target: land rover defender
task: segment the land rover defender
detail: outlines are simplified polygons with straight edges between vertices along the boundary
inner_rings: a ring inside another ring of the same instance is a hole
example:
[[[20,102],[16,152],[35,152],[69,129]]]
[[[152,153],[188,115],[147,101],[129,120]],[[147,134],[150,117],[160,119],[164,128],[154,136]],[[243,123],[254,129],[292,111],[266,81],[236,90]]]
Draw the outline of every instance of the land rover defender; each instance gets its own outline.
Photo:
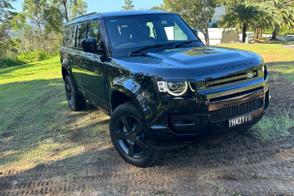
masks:
[[[75,111],[83,110],[86,105],[86,100],[104,111],[111,116],[109,129],[112,142],[115,148],[124,160],[132,164],[141,167],[151,166],[157,158],[159,149],[191,141],[195,136],[203,134],[224,131],[247,129],[260,120],[269,105],[268,73],[261,57],[251,52],[217,47],[205,46],[193,29],[177,14],[160,11],[123,11],[107,13],[93,13],[76,18],[65,25],[64,39],[61,51],[62,75],[65,83],[66,95],[69,107]]]

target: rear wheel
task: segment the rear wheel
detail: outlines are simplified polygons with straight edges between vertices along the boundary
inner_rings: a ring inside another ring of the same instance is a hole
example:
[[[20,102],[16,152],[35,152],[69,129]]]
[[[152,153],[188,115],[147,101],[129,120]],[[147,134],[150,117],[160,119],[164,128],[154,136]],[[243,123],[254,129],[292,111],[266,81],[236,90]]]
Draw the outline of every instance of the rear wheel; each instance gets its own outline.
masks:
[[[86,106],[86,100],[83,96],[74,85],[70,76],[66,76],[64,80],[65,84],[66,97],[67,99],[69,108],[74,111],[79,111],[83,110]]]
[[[114,146],[123,159],[133,165],[140,167],[145,167],[152,166],[157,159],[158,153],[150,144],[147,139],[146,134],[146,130],[143,117],[135,106],[129,102],[127,102],[117,107],[114,111],[111,117],[110,126],[110,134],[112,142]]]

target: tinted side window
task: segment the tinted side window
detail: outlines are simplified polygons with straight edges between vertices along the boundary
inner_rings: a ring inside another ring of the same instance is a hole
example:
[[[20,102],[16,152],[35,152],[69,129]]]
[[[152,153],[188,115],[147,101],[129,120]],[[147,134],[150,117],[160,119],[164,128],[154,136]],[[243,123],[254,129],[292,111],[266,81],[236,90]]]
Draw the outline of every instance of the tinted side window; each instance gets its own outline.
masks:
[[[86,40],[87,34],[87,25],[85,24],[79,24],[77,27],[76,43],[75,46],[79,48],[81,48],[81,43],[85,38]]]

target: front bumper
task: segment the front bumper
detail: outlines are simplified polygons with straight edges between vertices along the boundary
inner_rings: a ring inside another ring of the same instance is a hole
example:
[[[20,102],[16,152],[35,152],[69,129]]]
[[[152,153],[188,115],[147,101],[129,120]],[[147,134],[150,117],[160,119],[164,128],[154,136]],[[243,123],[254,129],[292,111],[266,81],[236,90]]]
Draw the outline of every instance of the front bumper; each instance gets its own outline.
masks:
[[[264,113],[269,106],[270,96],[267,86],[253,89],[238,96],[235,96],[221,100],[207,101],[198,102],[194,100],[175,100],[176,103],[167,103],[168,107],[158,115],[157,120],[149,126],[150,128],[149,134],[151,143],[157,147],[161,147],[181,145],[182,143],[191,142],[197,135],[201,135],[219,133],[236,130],[248,129],[261,119]],[[229,128],[229,119],[249,113],[252,115],[252,120],[241,125]]]

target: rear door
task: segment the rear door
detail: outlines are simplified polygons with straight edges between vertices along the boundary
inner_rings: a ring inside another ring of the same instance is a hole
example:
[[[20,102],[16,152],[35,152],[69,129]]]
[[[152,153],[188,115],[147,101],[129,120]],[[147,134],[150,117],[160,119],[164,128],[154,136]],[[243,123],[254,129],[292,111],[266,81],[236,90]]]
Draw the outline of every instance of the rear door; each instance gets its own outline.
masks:
[[[71,52],[72,58],[71,56],[72,63],[71,61],[72,69],[72,75],[77,86],[82,93],[87,97],[87,95],[84,88],[83,89],[83,84],[82,84],[86,77],[87,77],[83,72],[85,65],[84,59],[83,56],[85,55],[82,48],[81,43],[87,36],[87,23],[82,23],[75,25],[74,32],[75,30],[74,42],[74,48],[73,46]]]

